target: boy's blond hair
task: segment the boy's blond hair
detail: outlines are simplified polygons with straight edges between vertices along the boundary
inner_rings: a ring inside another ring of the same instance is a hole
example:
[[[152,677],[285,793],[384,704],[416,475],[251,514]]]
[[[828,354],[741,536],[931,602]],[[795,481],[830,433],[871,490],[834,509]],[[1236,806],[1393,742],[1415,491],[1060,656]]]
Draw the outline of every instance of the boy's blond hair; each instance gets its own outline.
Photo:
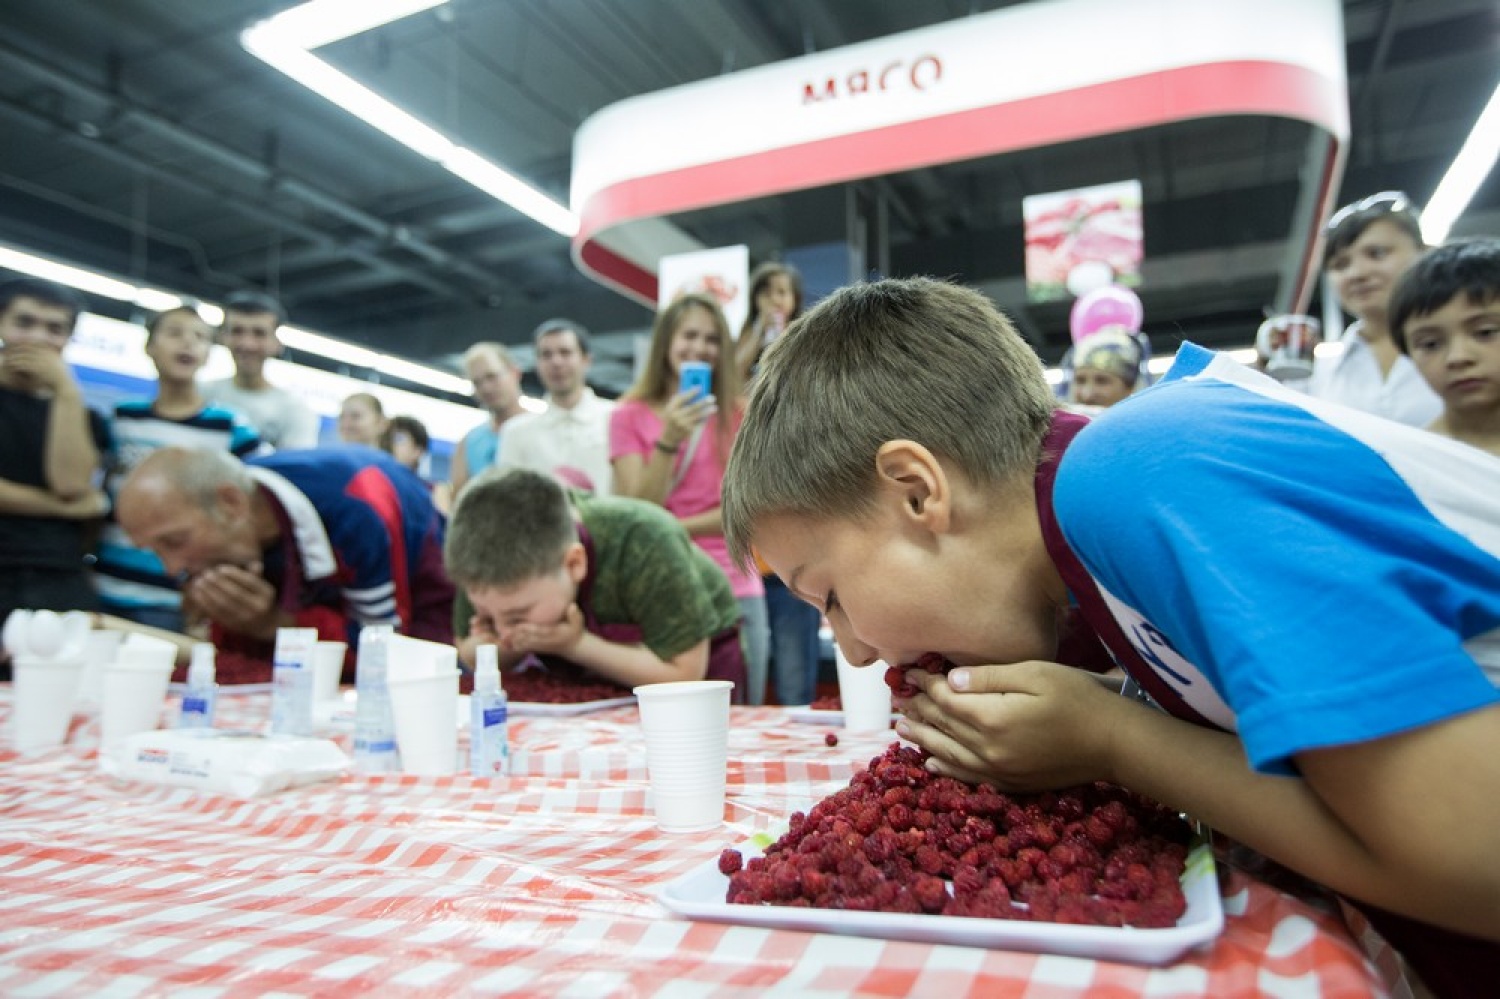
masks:
[[[561,483],[552,477],[525,468],[489,469],[466,485],[453,512],[445,537],[444,560],[447,573],[454,584],[467,588],[511,587],[560,570],[568,547],[579,539],[570,501]]]
[[[977,486],[997,485],[1034,472],[1055,405],[1038,356],[988,300],[975,291],[924,277],[852,285],[836,292],[794,323],[766,352],[724,477],[722,499],[723,530],[733,559],[746,563],[756,524],[767,516],[785,514],[818,520],[859,518],[875,505],[876,451],[889,440],[907,439],[923,445]]]

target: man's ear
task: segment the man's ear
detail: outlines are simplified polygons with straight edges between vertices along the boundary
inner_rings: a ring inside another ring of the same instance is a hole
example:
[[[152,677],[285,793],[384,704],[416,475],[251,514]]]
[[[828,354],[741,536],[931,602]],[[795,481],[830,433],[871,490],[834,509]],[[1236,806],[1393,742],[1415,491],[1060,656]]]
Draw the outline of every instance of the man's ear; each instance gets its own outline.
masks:
[[[222,517],[232,522],[248,518],[250,511],[251,497],[235,485],[228,483],[222,483],[215,488],[216,511]]]
[[[563,567],[575,585],[580,584],[587,575],[589,567],[587,552],[582,543],[574,541],[566,550],[563,557]]]
[[[942,534],[950,528],[953,499],[950,480],[938,460],[925,446],[909,440],[895,440],[884,443],[876,454],[877,478],[882,494],[899,503],[902,516],[911,523]]]

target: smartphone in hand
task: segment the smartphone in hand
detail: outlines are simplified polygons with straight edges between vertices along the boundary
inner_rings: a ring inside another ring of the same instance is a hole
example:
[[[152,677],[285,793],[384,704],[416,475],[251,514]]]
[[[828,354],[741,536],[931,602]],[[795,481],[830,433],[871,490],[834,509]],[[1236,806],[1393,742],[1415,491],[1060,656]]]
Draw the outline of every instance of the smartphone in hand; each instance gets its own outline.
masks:
[[[707,362],[695,361],[683,361],[680,367],[680,377],[679,392],[691,393],[691,401],[696,401],[712,394],[712,367]]]

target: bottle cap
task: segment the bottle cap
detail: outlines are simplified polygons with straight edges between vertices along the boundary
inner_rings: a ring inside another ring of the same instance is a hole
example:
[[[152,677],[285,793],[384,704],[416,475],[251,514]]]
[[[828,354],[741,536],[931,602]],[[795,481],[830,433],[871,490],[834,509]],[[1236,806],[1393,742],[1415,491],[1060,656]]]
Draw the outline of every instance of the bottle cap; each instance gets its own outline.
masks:
[[[478,646],[476,654],[476,669],[474,687],[475,691],[498,691],[502,689],[498,663],[498,647],[492,643]]]
[[[215,680],[215,647],[212,643],[202,642],[193,644],[188,675],[188,686],[204,686],[213,684]]]

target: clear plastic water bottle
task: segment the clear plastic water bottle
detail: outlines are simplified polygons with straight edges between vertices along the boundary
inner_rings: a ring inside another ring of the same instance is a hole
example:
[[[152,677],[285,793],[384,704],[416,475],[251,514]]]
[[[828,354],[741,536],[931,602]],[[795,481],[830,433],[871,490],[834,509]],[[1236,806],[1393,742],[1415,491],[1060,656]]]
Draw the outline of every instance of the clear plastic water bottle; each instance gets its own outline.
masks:
[[[471,715],[470,734],[470,771],[475,776],[493,777],[506,775],[509,771],[508,726],[508,701],[506,692],[502,689],[498,665],[498,648],[492,644],[478,646],[474,685],[470,700]]]
[[[276,637],[273,666],[273,684],[270,733],[275,734],[301,736],[313,736],[314,666],[312,660],[312,651],[319,635],[315,628],[278,628]]]
[[[401,768],[389,692],[387,686],[389,651],[388,642],[394,632],[390,625],[365,626],[361,631],[357,654],[356,677],[356,710],[353,753],[356,770],[365,773],[398,772]]]
[[[215,674],[215,647],[209,643],[198,643],[193,646],[185,691],[180,706],[177,728],[213,728],[216,705],[217,689]]]

